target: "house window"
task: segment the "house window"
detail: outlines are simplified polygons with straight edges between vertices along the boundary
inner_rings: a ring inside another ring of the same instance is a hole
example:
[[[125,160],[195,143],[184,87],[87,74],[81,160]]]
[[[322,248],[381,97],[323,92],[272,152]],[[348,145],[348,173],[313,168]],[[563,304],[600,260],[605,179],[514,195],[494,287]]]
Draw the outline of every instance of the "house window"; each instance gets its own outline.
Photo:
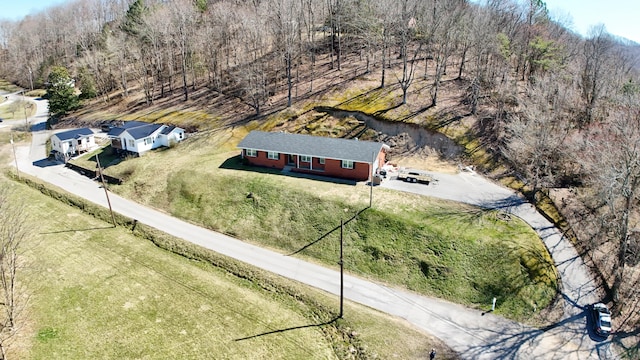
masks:
[[[144,139],[144,143],[145,145],[149,145],[153,143],[153,139],[150,137]]]
[[[300,157],[300,161],[303,162],[311,162],[311,158],[312,157],[308,156],[301,155]]]
[[[257,150],[253,149],[246,149],[246,156],[251,157],[257,157]]]
[[[277,160],[279,159],[279,153],[277,152],[268,152],[268,159]]]
[[[318,160],[319,164],[320,164],[324,165],[325,163],[325,158],[318,158]]]
[[[135,143],[134,140],[130,139],[129,140],[129,147],[135,147]]]
[[[354,162],[352,161],[346,160],[342,160],[341,167],[345,169],[353,169],[354,167]]]

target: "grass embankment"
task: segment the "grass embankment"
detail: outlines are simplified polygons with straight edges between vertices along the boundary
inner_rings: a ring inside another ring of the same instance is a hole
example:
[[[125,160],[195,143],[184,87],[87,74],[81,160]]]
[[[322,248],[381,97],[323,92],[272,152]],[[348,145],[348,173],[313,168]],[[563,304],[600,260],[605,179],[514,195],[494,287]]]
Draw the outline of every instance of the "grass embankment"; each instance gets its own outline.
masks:
[[[109,169],[111,175],[128,178],[124,185],[111,188],[125,196],[168,211],[174,215],[227,234],[285,252],[316,259],[328,266],[335,266],[338,256],[338,227],[341,219],[348,220],[345,231],[345,266],[348,271],[411,289],[426,294],[481,308],[490,306],[492,297],[498,297],[497,313],[519,320],[530,320],[535,308],[540,309],[548,305],[556,291],[556,276],[552,261],[538,236],[520,219],[501,220],[496,213],[454,203],[375,188],[374,208],[367,210],[369,187],[351,186],[282,176],[265,169],[245,169],[228,150],[232,149],[237,137],[233,131],[222,131],[199,135],[169,151],[152,152],[141,158],[131,159]]]
[[[25,293],[31,298],[21,320],[24,326],[17,341],[10,348],[16,358],[180,358],[199,359],[222,358],[260,359],[341,358],[421,358],[432,345],[444,350],[442,345],[398,321],[361,306],[346,302],[344,320],[333,321],[337,306],[335,297],[277,277],[138,224],[133,232],[123,225],[132,225],[129,219],[118,216],[119,227],[113,228],[102,219],[110,219],[107,210],[51,188],[30,182],[48,196],[0,177],[0,186],[11,188],[28,208],[29,220],[38,223],[26,245],[25,260],[28,266],[22,275]],[[445,357],[452,358],[451,352],[442,351]]]
[[[0,91],[13,92],[15,92],[21,90],[21,88],[3,79],[0,79]]]

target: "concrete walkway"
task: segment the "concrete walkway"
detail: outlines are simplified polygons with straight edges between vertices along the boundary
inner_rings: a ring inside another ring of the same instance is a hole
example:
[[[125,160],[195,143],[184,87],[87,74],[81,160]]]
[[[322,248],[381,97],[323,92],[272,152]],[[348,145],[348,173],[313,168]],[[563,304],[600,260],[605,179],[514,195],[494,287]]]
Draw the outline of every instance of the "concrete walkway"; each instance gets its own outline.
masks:
[[[463,174],[458,175],[438,175],[440,182],[435,186],[413,185],[422,187],[411,192],[432,196],[436,195],[422,192],[436,191],[442,197],[486,207],[500,207],[530,223],[541,235],[554,256],[563,281],[563,296],[566,300],[566,315],[561,322],[543,330],[533,328],[490,314],[483,314],[478,311],[438,299],[418,295],[351,276],[345,276],[345,298],[405,319],[421,329],[442,339],[465,359],[613,359],[607,343],[594,342],[587,331],[584,306],[597,298],[595,288],[587,270],[573,248],[546,219],[537,214],[534,209],[508,190],[497,186],[477,175]],[[272,251],[266,250],[209,230],[198,227],[115,195],[111,194],[111,202],[115,211],[175,236],[255,266],[324,290],[339,295],[339,272]],[[44,132],[34,132],[32,147],[17,148],[20,171],[30,174],[102,206],[107,206],[103,189],[96,183],[66,168],[43,161],[45,156],[43,145],[48,135]],[[383,186],[393,188],[394,181],[385,181]],[[41,119],[43,109],[39,103],[37,119]]]

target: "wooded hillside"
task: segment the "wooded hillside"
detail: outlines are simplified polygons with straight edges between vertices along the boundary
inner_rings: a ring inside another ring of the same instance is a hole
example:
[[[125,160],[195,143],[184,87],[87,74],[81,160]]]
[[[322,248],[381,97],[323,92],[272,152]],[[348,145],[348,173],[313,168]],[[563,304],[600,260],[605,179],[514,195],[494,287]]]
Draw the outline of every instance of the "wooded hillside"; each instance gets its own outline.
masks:
[[[66,67],[83,99],[112,104],[124,103],[147,107],[168,98],[188,102],[197,91],[236,100],[240,106],[234,111],[258,119],[278,95],[286,108],[305,96],[328,87],[322,76],[329,70],[339,72],[345,85],[362,73],[377,77],[380,88],[397,87],[399,94],[397,107],[408,106],[411,101],[420,102],[419,110],[433,117],[441,104],[444,80],[455,81],[463,96],[456,105],[462,119],[468,119],[470,135],[497,161],[509,168],[502,176],[512,175],[523,181],[528,194],[540,192],[551,195],[576,235],[581,252],[598,273],[615,308],[620,334],[637,334],[637,311],[639,305],[640,217],[638,202],[640,177],[640,45],[609,35],[604,27],[594,27],[586,39],[565,28],[562,19],[551,18],[542,0],[488,0],[484,6],[461,0],[75,0],[15,22],[0,22],[0,76],[26,88],[44,88],[54,67]],[[427,85],[419,99],[409,96],[418,81]]]

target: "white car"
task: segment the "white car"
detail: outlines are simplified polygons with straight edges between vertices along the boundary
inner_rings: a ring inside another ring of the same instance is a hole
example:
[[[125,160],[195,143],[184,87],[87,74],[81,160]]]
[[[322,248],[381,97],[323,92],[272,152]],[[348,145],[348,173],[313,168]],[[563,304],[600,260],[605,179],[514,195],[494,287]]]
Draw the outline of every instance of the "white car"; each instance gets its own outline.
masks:
[[[601,303],[597,303],[592,306],[592,311],[594,323],[594,327],[597,334],[604,336],[608,336],[611,331],[611,314],[608,308],[605,304]]]

